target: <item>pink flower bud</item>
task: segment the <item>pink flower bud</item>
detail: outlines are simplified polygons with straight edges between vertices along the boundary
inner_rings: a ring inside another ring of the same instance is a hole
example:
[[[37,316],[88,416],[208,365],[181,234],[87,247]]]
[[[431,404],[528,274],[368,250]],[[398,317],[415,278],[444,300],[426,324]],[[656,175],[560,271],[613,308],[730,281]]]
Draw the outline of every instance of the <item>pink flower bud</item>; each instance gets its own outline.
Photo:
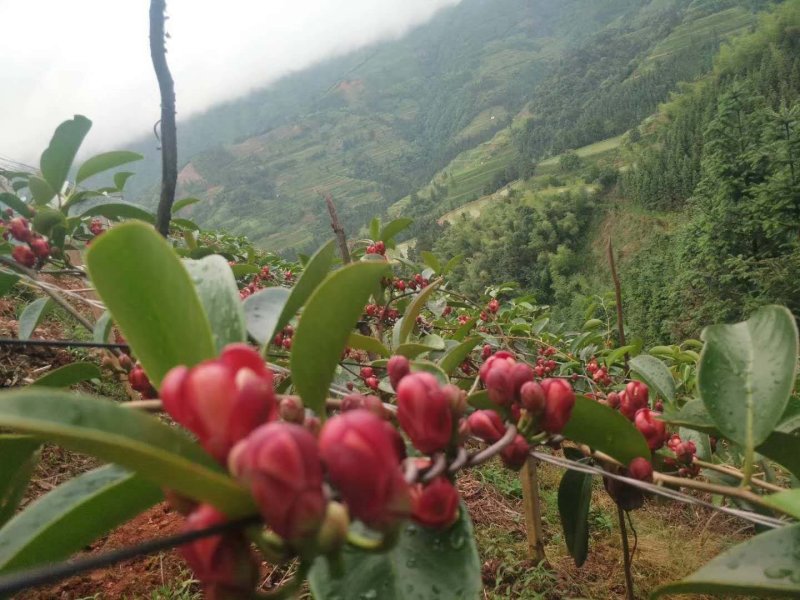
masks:
[[[538,415],[544,410],[546,403],[546,399],[544,391],[542,387],[538,382],[532,381],[527,381],[520,387],[520,397],[522,405],[531,415]]]
[[[485,344],[482,348],[481,357],[483,360],[487,360],[492,354],[492,349],[491,345],[487,344]]]
[[[397,388],[398,421],[417,449],[426,454],[431,454],[445,449],[450,442],[453,432],[453,422],[451,406],[448,395],[440,386],[435,377],[429,373],[414,373],[403,378]]]
[[[458,519],[459,511],[459,493],[449,480],[443,477],[439,477],[424,487],[420,484],[415,485],[411,490],[412,504],[413,508],[411,518],[418,523],[426,527],[438,529],[444,529],[451,526]]]
[[[533,368],[527,364],[522,362],[518,362],[512,367],[511,376],[511,381],[512,389],[514,390],[515,398],[519,398],[520,393],[522,386],[526,383],[533,381],[535,374]]]
[[[651,451],[659,449],[664,443],[666,439],[666,427],[663,421],[658,420],[654,417],[654,413],[647,408],[643,408],[638,410],[634,418],[634,425],[642,434],[646,440]]]
[[[258,352],[243,344],[232,344],[224,348],[218,359],[206,361],[192,368],[178,367],[171,370],[162,381],[161,394],[165,410],[179,423],[194,433],[204,448],[222,464],[227,463],[227,455],[232,447],[260,425],[277,418],[277,409],[272,376]]]
[[[18,217],[10,220],[8,224],[8,228],[12,236],[17,240],[23,242],[27,242],[30,240],[32,233],[29,227],[28,221],[23,217]]]
[[[514,400],[515,392],[512,377],[512,373],[515,362],[513,359],[498,359],[496,354],[482,365],[481,371],[482,375],[481,376],[486,386],[489,398],[493,403],[502,406],[509,406]]]
[[[249,598],[253,594],[258,578],[258,565],[250,551],[249,544],[240,530],[199,539],[181,546],[180,552],[202,585],[205,598],[218,599]],[[222,524],[227,521],[225,516],[209,505],[203,505],[188,517],[184,525],[184,530],[190,532]]]
[[[541,382],[541,386],[544,391],[546,399],[545,406],[540,423],[542,430],[554,434],[560,433],[568,422],[575,402],[575,396],[572,388],[569,382],[564,379],[552,378],[554,379],[546,379]]]
[[[615,409],[619,408],[620,404],[620,394],[616,392],[610,392],[607,396],[607,400],[608,406]]]
[[[12,250],[12,258],[18,263],[29,268],[34,266],[36,262],[36,257],[32,250],[26,245],[17,245]]]
[[[512,469],[520,469],[525,463],[530,451],[530,446],[523,436],[518,434],[514,439],[511,444],[507,446],[502,450],[500,455],[505,465]]]
[[[333,486],[339,491],[352,516],[377,529],[387,529],[409,514],[410,508],[409,491],[402,474],[396,441],[390,433],[388,423],[366,410],[355,410],[332,417],[326,422],[321,432],[319,444],[321,458],[327,469],[328,477]]]
[[[652,482],[653,478],[653,468],[651,462],[645,458],[637,457],[631,461],[628,467],[628,476],[641,481]]]
[[[387,368],[389,379],[393,389],[397,390],[397,388],[401,380],[410,373],[410,361],[406,357],[399,355],[395,355],[390,358],[387,363]]]
[[[468,417],[467,422],[471,433],[486,442],[491,444],[500,440],[505,433],[506,428],[497,412],[490,410],[477,410]]]
[[[128,379],[130,384],[133,389],[141,394],[145,398],[157,398],[157,393],[152,385],[143,368],[138,364],[132,368],[128,375]]]
[[[38,237],[33,239],[29,242],[31,249],[37,258],[41,258],[42,259],[47,258],[50,254],[50,247],[47,241],[40,237]]]
[[[317,442],[313,435],[301,426],[289,423],[276,422],[263,425],[237,444],[230,452],[228,467],[232,474],[250,488],[262,515],[267,523],[278,535],[290,541],[297,541],[307,538],[318,530],[324,516],[326,502],[323,491],[323,477]]]
[[[634,415],[640,409],[649,407],[649,391],[647,385],[640,381],[630,381],[626,387],[625,392],[629,406],[628,411],[632,410]]]
[[[301,398],[297,396],[285,396],[281,398],[279,405],[279,414],[281,419],[287,422],[299,424],[303,424],[305,417],[305,409]]]

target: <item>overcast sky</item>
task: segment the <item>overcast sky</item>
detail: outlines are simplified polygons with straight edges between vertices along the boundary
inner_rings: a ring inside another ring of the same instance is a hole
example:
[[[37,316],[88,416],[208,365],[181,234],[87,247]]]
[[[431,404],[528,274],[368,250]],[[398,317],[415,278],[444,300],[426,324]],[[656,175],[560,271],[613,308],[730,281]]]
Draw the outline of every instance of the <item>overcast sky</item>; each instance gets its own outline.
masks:
[[[35,164],[56,125],[74,114],[85,114],[95,123],[84,145],[95,152],[150,132],[158,116],[159,106],[157,86],[150,62],[148,40],[148,0],[0,0],[0,156]],[[461,0],[168,0],[168,59],[176,84],[179,119],[267,84],[282,75],[335,54],[340,54],[381,39],[394,38],[431,17],[436,11]]]

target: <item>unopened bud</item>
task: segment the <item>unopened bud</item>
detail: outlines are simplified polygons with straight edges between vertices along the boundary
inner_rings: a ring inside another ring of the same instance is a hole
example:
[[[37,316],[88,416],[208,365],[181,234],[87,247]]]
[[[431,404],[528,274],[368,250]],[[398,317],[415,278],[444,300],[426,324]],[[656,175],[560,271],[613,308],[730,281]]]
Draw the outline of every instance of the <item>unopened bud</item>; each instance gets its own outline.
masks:
[[[305,409],[301,398],[297,396],[283,396],[280,401],[279,406],[279,414],[281,419],[287,422],[299,424],[303,424],[305,417]]]

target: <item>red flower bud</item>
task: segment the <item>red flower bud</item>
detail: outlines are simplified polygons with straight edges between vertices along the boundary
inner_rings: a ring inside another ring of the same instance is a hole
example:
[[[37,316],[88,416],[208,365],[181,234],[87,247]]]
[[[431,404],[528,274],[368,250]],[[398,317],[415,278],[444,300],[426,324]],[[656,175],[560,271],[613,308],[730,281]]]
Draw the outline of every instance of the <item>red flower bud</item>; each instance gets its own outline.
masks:
[[[533,380],[535,375],[533,368],[527,364],[522,362],[519,362],[512,366],[511,377],[511,381],[512,389],[514,390],[515,398],[519,399],[521,389],[524,384]]]
[[[194,433],[205,449],[221,463],[226,463],[228,453],[233,446],[260,425],[277,418],[277,410],[272,375],[257,352],[244,344],[231,344],[226,347],[217,359],[206,361],[192,368],[176,367],[167,374],[162,383],[161,394],[165,410],[179,423]]]
[[[285,396],[281,398],[279,405],[279,414],[282,419],[287,422],[299,424],[303,423],[305,419],[305,409],[301,398],[297,396]]]
[[[453,420],[449,392],[440,387],[435,377],[428,373],[415,373],[407,376],[399,383],[397,391],[397,417],[401,426],[416,448],[428,455],[445,449],[450,442],[453,432]]]
[[[329,480],[340,493],[352,516],[375,528],[382,529],[390,527],[410,513],[409,491],[400,469],[400,457],[388,423],[366,410],[354,410],[334,417],[328,420],[321,431],[319,444],[321,458],[327,469]]]
[[[512,469],[520,469],[525,463],[529,454],[530,446],[523,436],[517,434],[512,443],[507,446],[502,450],[500,455],[505,465]]]
[[[156,391],[152,385],[143,368],[138,364],[132,368],[128,375],[128,379],[130,384],[133,389],[141,394],[145,398],[157,398],[158,396]]]
[[[610,392],[607,396],[607,402],[610,407],[615,409],[620,407],[620,394],[616,392]]]
[[[251,597],[258,579],[258,565],[249,549],[249,544],[240,530],[219,535],[201,538],[180,547],[180,552],[202,585],[205,598],[216,600]],[[184,525],[184,530],[190,532],[222,524],[227,521],[225,516],[209,505],[203,505],[188,517]]]
[[[546,399],[545,405],[540,423],[541,429],[552,434],[560,433],[569,420],[575,401],[575,396],[572,388],[568,381],[564,379],[552,378],[554,379],[546,379],[541,382],[541,386],[544,391]]]
[[[26,245],[17,245],[12,250],[12,256],[16,262],[26,267],[33,267],[36,262],[36,257],[32,250]]]
[[[647,397],[642,395],[641,390],[636,389],[636,396],[632,396],[629,392],[626,386],[626,390],[620,393],[620,405],[619,409],[621,413],[629,419],[633,420],[636,414],[640,409],[647,408]],[[630,382],[634,384],[639,382]]]
[[[387,363],[387,368],[389,379],[393,389],[397,390],[397,388],[401,380],[410,373],[410,361],[406,357],[399,355],[395,355],[390,358]]]
[[[651,482],[653,479],[653,468],[650,461],[641,457],[637,457],[631,461],[628,467],[628,473],[629,477],[642,481]]]
[[[655,419],[654,413],[647,408],[643,408],[637,411],[634,420],[634,424],[645,438],[651,451],[655,451],[663,445],[666,439],[666,427],[663,421]]]
[[[379,380],[375,377],[368,377],[365,381],[365,383],[369,388],[373,390],[377,390],[379,387]]]
[[[497,313],[499,308],[499,302],[497,299],[493,299],[488,302],[487,306],[488,310],[492,313]]]
[[[477,410],[468,416],[467,423],[472,434],[478,437],[484,441],[491,444],[500,440],[505,433],[506,428],[497,412],[493,410]]]
[[[546,399],[544,391],[542,387],[538,382],[532,381],[526,381],[520,389],[520,397],[522,405],[531,415],[538,415],[544,410],[546,403]]]
[[[451,526],[458,518],[459,512],[459,493],[449,480],[443,477],[439,477],[424,487],[420,484],[415,485],[411,490],[412,504],[413,508],[411,518],[418,523],[428,528],[444,529]]]
[[[360,370],[360,377],[365,380],[369,378],[374,376],[374,371],[372,367],[362,367]]]
[[[485,344],[482,349],[481,356],[482,360],[487,360],[492,354],[492,348],[489,344]]]
[[[12,236],[17,240],[23,242],[27,242],[30,240],[32,233],[29,227],[28,221],[23,217],[18,217],[10,220],[8,224],[8,228]]]
[[[637,410],[641,408],[647,408],[649,405],[649,391],[647,385],[640,381],[630,381],[627,385],[625,390],[630,401],[637,407]]]
[[[267,524],[279,535],[287,540],[294,541],[305,539],[318,530],[324,516],[326,502],[323,491],[323,477],[317,442],[313,435],[301,426],[289,423],[276,422],[261,426],[240,442],[230,451],[228,469],[250,489]]]

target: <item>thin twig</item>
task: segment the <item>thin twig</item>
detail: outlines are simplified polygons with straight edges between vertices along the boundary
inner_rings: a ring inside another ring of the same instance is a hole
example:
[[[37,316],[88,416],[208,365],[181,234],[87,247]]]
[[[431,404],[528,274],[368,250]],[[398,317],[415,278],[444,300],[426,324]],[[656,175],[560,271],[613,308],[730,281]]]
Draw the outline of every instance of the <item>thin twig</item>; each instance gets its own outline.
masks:
[[[351,259],[347,243],[346,235],[344,229],[339,221],[335,206],[334,207],[332,196],[328,193],[324,198],[331,220],[331,226],[336,236],[336,237],[343,263],[347,264],[351,262]]]
[[[621,348],[626,345],[624,327],[624,322],[622,300],[621,285],[615,263],[613,247],[611,238],[609,238],[607,249],[610,268],[614,284],[615,291],[618,333]],[[629,367],[629,354],[626,352],[624,356],[625,371],[627,376],[630,370]]]
[[[626,595],[628,600],[635,600],[634,591],[634,587],[631,566],[631,557],[625,521],[625,512],[619,504],[617,504],[617,513],[620,531],[623,555],[623,560],[626,589]]]

